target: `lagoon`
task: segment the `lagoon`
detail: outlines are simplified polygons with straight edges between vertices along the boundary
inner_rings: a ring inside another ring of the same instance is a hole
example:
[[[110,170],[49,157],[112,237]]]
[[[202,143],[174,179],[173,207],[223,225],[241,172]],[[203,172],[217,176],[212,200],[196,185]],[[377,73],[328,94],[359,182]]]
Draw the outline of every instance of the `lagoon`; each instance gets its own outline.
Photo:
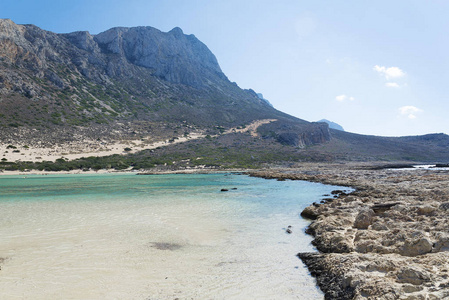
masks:
[[[303,209],[338,187],[300,181],[275,181],[228,173],[213,174],[182,174],[137,176],[133,174],[105,174],[0,176],[0,281],[1,299],[260,299],[324,299],[303,263],[295,256],[299,252],[315,251],[310,243],[312,238],[303,232],[309,223],[298,215]],[[292,225],[292,234],[287,234],[284,229]],[[224,187],[230,191],[221,192]]]

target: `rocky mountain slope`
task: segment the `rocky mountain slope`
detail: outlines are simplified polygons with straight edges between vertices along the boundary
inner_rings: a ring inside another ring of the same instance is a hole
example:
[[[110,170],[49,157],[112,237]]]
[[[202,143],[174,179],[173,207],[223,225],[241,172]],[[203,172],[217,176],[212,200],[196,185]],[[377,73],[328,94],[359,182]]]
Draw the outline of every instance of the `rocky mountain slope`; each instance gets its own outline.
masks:
[[[316,122],[323,122],[328,124],[329,126],[329,128],[338,130],[343,131],[345,131],[343,127],[340,125],[334,122],[330,121],[326,119],[322,119]]]
[[[274,118],[294,118],[273,109],[252,90],[242,90],[234,83],[230,82],[222,72],[215,57],[205,45],[192,35],[184,35],[181,29],[175,28],[166,34],[152,27],[114,28],[94,36],[85,31],[66,34],[57,34],[43,30],[33,25],[17,25],[10,20],[0,20],[0,124],[3,128],[2,138],[12,138],[20,128],[25,139],[31,136],[30,130],[38,129],[37,136],[51,135],[50,139],[66,139],[71,137],[75,126],[77,132],[87,136],[100,132],[100,136],[113,135],[114,131],[126,132],[139,131],[149,122],[159,129],[153,132],[149,129],[148,134],[159,135],[163,124],[177,124],[181,122],[199,128],[242,126],[258,119]]]
[[[356,152],[357,159],[385,157],[383,153],[370,151],[372,142],[380,146],[375,149],[392,153],[386,159],[403,159],[408,157],[417,160],[428,159],[445,160],[449,138],[445,136],[418,141],[405,139],[387,140],[382,138],[361,136],[333,131],[325,123],[313,123],[298,119],[276,110],[266,100],[262,99],[252,90],[243,90],[225,76],[212,52],[193,35],[185,35],[179,27],[165,33],[151,27],[113,28],[97,35],[86,32],[59,34],[43,30],[33,25],[18,25],[7,19],[1,19],[0,27],[0,144],[27,147],[50,147],[54,145],[88,144],[121,141],[150,139],[154,142],[176,138],[194,133],[200,133],[205,136],[223,133],[232,128],[244,128],[256,120],[273,119],[277,121],[258,127],[258,138],[262,148],[270,143],[278,143],[290,159],[353,159],[352,153]],[[405,149],[398,155],[394,155],[396,147]]]

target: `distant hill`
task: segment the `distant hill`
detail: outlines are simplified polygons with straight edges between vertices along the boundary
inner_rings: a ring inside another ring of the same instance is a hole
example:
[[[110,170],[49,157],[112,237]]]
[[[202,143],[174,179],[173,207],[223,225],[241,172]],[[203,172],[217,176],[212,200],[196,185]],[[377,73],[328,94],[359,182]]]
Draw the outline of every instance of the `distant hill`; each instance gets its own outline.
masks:
[[[358,135],[336,130],[321,122],[307,122],[274,109],[270,103],[252,90],[245,90],[229,80],[222,71],[213,53],[193,35],[187,35],[178,27],[166,33],[151,27],[117,27],[95,35],[86,31],[58,34],[43,30],[33,25],[18,25],[8,19],[0,19],[0,147],[11,144],[33,147],[79,144],[83,145],[107,143],[113,141],[139,140],[166,141],[196,133],[208,137],[194,142],[174,144],[139,156],[143,161],[151,157],[170,155],[193,160],[197,151],[213,157],[213,162],[218,164],[226,158],[237,161],[239,155],[246,155],[245,164],[296,161],[400,159],[446,161],[449,136],[445,135],[430,135],[421,137],[389,138]],[[262,118],[276,121],[258,127],[256,134],[240,133],[233,129],[243,128]],[[232,131],[224,137],[219,136],[227,130]]]
[[[329,126],[329,128],[339,130],[341,131],[345,131],[342,126],[334,122],[330,121],[326,119],[322,119],[316,122],[323,122],[328,124]]]

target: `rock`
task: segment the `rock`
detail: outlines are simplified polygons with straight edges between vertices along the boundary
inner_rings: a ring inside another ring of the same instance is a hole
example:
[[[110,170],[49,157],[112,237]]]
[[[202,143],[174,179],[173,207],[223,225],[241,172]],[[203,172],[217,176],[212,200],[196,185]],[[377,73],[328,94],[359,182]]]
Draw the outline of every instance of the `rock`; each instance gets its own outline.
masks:
[[[398,202],[394,202],[396,203],[388,203],[376,204],[372,206],[371,207],[372,210],[377,214],[383,213],[384,212],[392,208],[392,207],[397,205],[401,203]]]
[[[414,240],[407,239],[399,250],[399,254],[406,256],[413,256],[422,255],[428,253],[432,251],[433,243],[426,237],[422,237]]]
[[[432,206],[428,205],[426,205],[418,207],[417,213],[420,215],[432,215],[436,210],[436,208]]]
[[[387,225],[380,222],[375,222],[371,225],[371,229],[373,230],[380,231],[385,231],[389,230],[389,229]]]
[[[438,252],[449,251],[449,236],[440,236],[439,240],[435,242],[432,252]]]
[[[406,266],[408,267],[404,267],[398,272],[397,277],[397,281],[400,283],[407,283],[415,285],[422,285],[423,283],[428,282],[432,279],[429,273],[419,268],[412,266]]]
[[[374,211],[370,208],[363,208],[358,214],[354,222],[354,223],[353,227],[359,229],[368,229],[368,228],[372,223],[375,215]]]
[[[100,49],[105,49],[109,52],[119,55],[132,63],[136,65],[154,70],[155,75],[165,80],[175,83],[179,83],[197,87],[207,85],[208,78],[226,78],[222,72],[215,57],[210,50],[193,35],[185,36],[180,28],[175,28],[168,33],[164,33],[155,28],[149,27],[136,27],[130,28],[116,27],[108,30],[94,36],[95,43],[96,41]]]
[[[436,163],[435,168],[449,168],[449,164],[437,164]]]
[[[338,196],[347,195],[347,193],[341,190],[334,190],[330,193],[333,195]]]
[[[412,293],[417,292],[423,290],[423,287],[421,286],[414,285],[410,284],[406,284],[402,286],[404,293]]]
[[[321,123],[312,123],[308,128],[308,130],[301,129],[293,131],[292,128],[284,129],[280,128],[276,130],[276,139],[279,143],[296,147],[303,148],[310,145],[320,144],[329,141],[331,138],[330,132],[327,124]]]
[[[325,299],[333,299],[348,300],[354,298],[355,287],[357,284],[354,278],[349,279],[345,278],[344,274],[340,271],[337,266],[341,265],[341,262],[336,258],[323,254],[317,253],[299,253],[298,256],[308,268],[312,276],[316,277],[317,283],[320,288],[325,294]]]
[[[301,214],[300,215],[305,218],[312,219],[310,220],[315,220],[318,216],[319,215],[317,207],[316,207],[312,205],[307,207],[301,212]]]
[[[442,203],[439,207],[440,210],[449,210],[449,202],[446,202]]]

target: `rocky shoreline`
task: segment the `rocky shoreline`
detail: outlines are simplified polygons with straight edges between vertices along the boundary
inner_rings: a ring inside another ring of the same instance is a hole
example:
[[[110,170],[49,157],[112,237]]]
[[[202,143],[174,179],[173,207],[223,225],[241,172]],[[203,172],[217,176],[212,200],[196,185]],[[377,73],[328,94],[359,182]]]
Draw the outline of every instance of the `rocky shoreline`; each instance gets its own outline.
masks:
[[[298,253],[299,257],[307,266],[325,295],[325,299],[443,299],[449,296],[449,170],[394,170],[359,164],[307,164],[295,168],[266,170],[250,172],[250,176],[282,180],[303,180],[356,188],[351,194],[336,192],[336,197],[328,197],[308,207],[302,212],[303,216],[314,219],[306,231],[315,237],[313,242],[319,253]]]

